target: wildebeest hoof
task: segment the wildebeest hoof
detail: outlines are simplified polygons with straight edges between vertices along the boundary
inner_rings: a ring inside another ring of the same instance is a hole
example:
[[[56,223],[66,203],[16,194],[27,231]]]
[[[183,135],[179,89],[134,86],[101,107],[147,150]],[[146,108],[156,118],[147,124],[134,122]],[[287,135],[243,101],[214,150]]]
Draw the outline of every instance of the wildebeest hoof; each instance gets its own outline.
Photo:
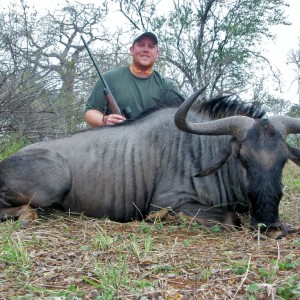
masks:
[[[291,234],[295,232],[289,225],[283,224],[279,222],[278,222],[268,226],[265,233],[268,238],[276,239],[280,239],[284,237],[289,234]]]
[[[20,207],[20,212],[19,210],[20,216],[19,214],[18,220],[20,224],[22,229],[26,229],[29,225],[31,225],[36,222],[37,218],[38,220],[38,215],[35,209],[34,209],[29,205],[24,205]]]
[[[158,221],[160,222],[168,220],[169,214],[169,210],[167,209],[160,209],[162,210],[152,212],[148,215],[147,216],[145,220],[147,222],[151,222],[153,223]]]
[[[23,229],[24,229],[28,228],[31,223],[32,222],[30,222],[26,220],[18,220],[19,224],[20,224],[20,228]]]

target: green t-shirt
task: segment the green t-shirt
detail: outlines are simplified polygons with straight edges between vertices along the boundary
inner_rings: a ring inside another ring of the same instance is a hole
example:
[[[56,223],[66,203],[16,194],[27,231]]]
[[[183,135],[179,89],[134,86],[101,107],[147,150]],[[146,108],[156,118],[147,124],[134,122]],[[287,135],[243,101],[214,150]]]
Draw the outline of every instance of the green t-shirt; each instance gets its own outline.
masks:
[[[128,106],[131,111],[131,117],[134,118],[146,109],[158,104],[161,101],[170,97],[173,99],[178,96],[174,93],[170,91],[174,91],[181,94],[179,89],[173,81],[162,76],[158,72],[154,71],[148,78],[140,78],[133,75],[128,66],[121,66],[104,73],[103,76],[121,111]],[[106,99],[103,92],[104,87],[102,81],[99,79],[96,83],[90,96],[87,101],[85,108],[85,112],[91,109],[96,109],[104,113],[106,108]],[[106,113],[106,115],[110,113],[109,108]]]

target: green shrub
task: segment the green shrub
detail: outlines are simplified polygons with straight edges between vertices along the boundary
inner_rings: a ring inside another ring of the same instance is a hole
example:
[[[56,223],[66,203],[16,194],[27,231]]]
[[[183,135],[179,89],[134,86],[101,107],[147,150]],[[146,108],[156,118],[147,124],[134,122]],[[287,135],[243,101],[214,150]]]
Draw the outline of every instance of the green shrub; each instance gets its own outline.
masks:
[[[25,146],[31,143],[26,137],[22,136],[22,134],[18,133],[13,133],[15,134],[10,133],[5,135],[1,138],[0,145],[0,161],[4,159],[10,155],[16,152]]]

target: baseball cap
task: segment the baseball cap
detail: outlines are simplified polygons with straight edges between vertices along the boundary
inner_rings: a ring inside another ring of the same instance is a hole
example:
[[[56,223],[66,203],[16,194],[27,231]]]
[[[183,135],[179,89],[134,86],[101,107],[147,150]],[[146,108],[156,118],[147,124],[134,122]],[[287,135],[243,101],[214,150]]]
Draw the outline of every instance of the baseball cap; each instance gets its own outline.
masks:
[[[134,37],[132,43],[133,44],[138,41],[143,37],[146,36],[150,37],[154,40],[155,44],[158,44],[158,39],[156,35],[152,32],[148,31],[144,32],[138,32]]]

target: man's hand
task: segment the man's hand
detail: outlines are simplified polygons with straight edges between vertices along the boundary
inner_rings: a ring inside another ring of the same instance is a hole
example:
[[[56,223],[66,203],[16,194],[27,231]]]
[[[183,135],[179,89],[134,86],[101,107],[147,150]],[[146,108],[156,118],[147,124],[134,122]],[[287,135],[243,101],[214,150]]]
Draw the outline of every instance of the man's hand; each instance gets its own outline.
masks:
[[[112,114],[105,116],[99,111],[97,110],[92,109],[85,112],[84,117],[85,121],[91,126],[94,127],[98,127],[106,125],[115,125],[124,121],[126,118],[120,115],[116,114]]]
[[[104,116],[104,125],[115,125],[122,122],[126,120],[126,118],[120,115],[116,114],[109,114],[111,115]]]

